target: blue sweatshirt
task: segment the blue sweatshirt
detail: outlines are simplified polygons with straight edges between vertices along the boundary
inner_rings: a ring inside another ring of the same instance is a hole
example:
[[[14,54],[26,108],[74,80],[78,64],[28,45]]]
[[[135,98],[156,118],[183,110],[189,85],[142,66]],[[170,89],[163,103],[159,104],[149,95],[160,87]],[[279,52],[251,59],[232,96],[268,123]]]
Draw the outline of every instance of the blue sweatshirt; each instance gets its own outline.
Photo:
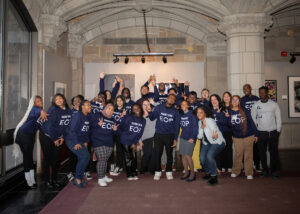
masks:
[[[88,115],[84,115],[81,111],[77,111],[77,113],[72,115],[71,121],[70,122],[70,126],[68,132],[66,136],[66,144],[67,144],[69,148],[73,148],[76,144],[82,144],[86,142],[87,144],[89,141],[89,134],[90,130],[89,128],[90,124],[89,117]]]
[[[149,113],[149,117],[152,121],[156,119],[157,119],[156,125],[155,130],[156,128],[156,133],[163,134],[174,134],[176,140],[177,140],[179,132],[180,126],[180,120],[178,110],[173,107],[169,108],[166,107],[166,104],[160,104],[154,108],[154,111]]]
[[[42,109],[34,105],[30,111],[30,112],[26,121],[19,129],[28,134],[35,135],[37,131],[41,126],[41,123],[39,121],[40,114]]]
[[[251,109],[254,103],[258,101],[260,99],[257,96],[253,95],[251,96],[243,96],[241,99],[241,106],[245,109],[249,111],[251,111]]]
[[[129,113],[131,113],[131,111],[132,107],[135,102],[131,100],[130,99],[127,103],[126,101],[125,107],[127,111],[127,115]]]
[[[47,120],[45,122],[42,126],[42,129],[43,133],[49,137],[54,141],[60,138],[64,138],[66,134],[66,130],[69,126],[70,121],[72,113],[72,112],[69,108],[61,109],[60,107],[56,106],[51,106],[48,110],[47,114],[48,114]]]
[[[136,103],[140,103],[142,100],[146,99],[150,99],[150,98],[154,99],[154,93],[152,92],[150,92],[146,95],[141,95],[141,98],[136,101]],[[149,84],[148,80],[143,86],[148,86]]]
[[[231,117],[226,117],[224,111],[217,112],[217,110],[216,109],[212,109],[213,114],[217,125],[220,130],[222,133],[226,132],[230,132],[231,130]]]
[[[185,113],[180,115],[180,126],[182,130],[181,135],[180,137],[184,139],[185,140],[194,139],[194,143],[196,142],[198,131],[198,121],[196,117],[190,109],[189,111]]]
[[[248,137],[252,135],[258,136],[258,132],[254,123],[251,116],[249,111],[245,110],[244,111],[246,115],[247,121],[247,131],[245,135],[243,133],[243,128],[241,116],[239,110],[235,111],[234,110],[230,110],[229,113],[230,115],[233,134],[233,137],[238,138],[243,138]]]
[[[146,123],[146,120],[142,117],[137,117],[133,115],[129,115],[124,117],[119,127],[121,131],[120,142],[124,145],[128,145],[137,144],[138,142],[141,138],[143,134]]]
[[[161,104],[167,100],[165,99],[169,96],[166,94],[160,94],[158,89],[156,85],[154,87],[154,101],[160,104]]]
[[[94,113],[102,112],[104,108],[104,106],[100,103],[96,101],[97,102],[90,101],[91,105],[91,113],[96,114]]]
[[[98,112],[91,117],[90,122],[91,131],[92,135],[91,134],[92,145],[95,149],[95,147],[104,146],[113,147],[114,143],[113,142],[113,133],[114,135],[113,127],[115,123],[115,121],[113,117],[112,118],[108,118],[103,115],[102,113]],[[102,126],[100,126],[98,125],[100,118],[103,118],[103,122]]]
[[[121,123],[123,119],[122,117],[121,119],[121,114],[123,113],[124,109],[119,109],[115,110],[112,116],[114,119],[116,123],[117,124],[121,124]],[[120,131],[119,127],[115,133],[115,135],[120,135],[121,133],[121,129]],[[129,112],[126,112],[126,116],[128,113]]]

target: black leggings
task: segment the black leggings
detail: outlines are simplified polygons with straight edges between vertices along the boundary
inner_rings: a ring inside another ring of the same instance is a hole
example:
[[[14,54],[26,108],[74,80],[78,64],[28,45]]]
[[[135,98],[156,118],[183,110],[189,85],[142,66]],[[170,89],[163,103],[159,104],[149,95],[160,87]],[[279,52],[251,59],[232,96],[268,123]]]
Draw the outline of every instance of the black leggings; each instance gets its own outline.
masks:
[[[155,163],[154,146],[154,139],[153,137],[148,139],[143,140],[143,155],[141,161],[141,172],[145,172],[148,168],[148,171],[153,172],[155,171]]]
[[[28,134],[20,130],[19,130],[17,134],[16,144],[17,143],[18,143],[23,154],[23,162],[24,170],[25,172],[29,172],[30,170],[34,169],[33,156],[33,152],[35,140],[35,135]]]
[[[50,180],[50,165],[52,168],[51,180],[54,181],[56,180],[57,173],[59,168],[59,160],[62,146],[57,147],[55,146],[53,141],[50,137],[46,136],[43,132],[40,132],[39,136],[40,140],[40,142],[43,154],[42,168],[44,177],[44,181],[49,182]]]
[[[137,170],[136,172],[137,167],[136,154],[135,150],[131,148],[131,145],[125,145],[121,144],[125,159],[126,169],[127,173],[127,177],[132,177],[137,176]]]

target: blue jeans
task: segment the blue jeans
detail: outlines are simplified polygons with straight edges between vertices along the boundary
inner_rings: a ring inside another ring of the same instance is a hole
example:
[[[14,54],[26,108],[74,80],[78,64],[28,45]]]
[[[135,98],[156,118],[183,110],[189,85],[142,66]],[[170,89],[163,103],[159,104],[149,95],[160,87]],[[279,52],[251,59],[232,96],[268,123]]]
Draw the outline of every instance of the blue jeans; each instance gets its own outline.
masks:
[[[210,174],[212,176],[216,176],[217,174],[217,169],[215,157],[225,148],[225,145],[224,141],[221,145],[217,144],[209,144],[205,145],[203,144],[200,151],[200,163],[202,166],[206,174]]]
[[[69,149],[77,156],[77,162],[75,175],[75,179],[79,179],[81,180],[84,174],[86,168],[89,162],[91,156],[90,155],[86,147],[82,144],[80,145],[83,147],[77,150],[74,150],[74,148],[68,145]]]

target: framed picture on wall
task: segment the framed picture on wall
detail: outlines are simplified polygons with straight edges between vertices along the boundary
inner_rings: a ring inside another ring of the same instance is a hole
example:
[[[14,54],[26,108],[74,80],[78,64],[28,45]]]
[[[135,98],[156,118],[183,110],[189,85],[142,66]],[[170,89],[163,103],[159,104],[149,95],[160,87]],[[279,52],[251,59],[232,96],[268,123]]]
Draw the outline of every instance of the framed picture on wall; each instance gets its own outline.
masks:
[[[274,100],[272,101],[277,102],[277,80],[265,80],[265,86],[268,87],[268,91],[269,99]]]
[[[288,89],[289,97],[288,95],[289,105],[289,117],[300,117],[300,77],[293,77],[289,76],[288,79]]]
[[[53,95],[57,94],[55,93],[59,93],[63,94],[66,98],[67,87],[67,84],[65,83],[58,82],[54,82],[54,88]]]

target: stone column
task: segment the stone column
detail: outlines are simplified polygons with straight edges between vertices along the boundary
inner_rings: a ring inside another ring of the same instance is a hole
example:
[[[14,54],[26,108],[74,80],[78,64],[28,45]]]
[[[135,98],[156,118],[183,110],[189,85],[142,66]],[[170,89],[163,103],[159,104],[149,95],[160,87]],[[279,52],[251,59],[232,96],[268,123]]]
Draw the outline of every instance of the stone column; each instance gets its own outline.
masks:
[[[72,69],[72,97],[78,94],[83,94],[84,92],[83,85],[84,81],[83,68],[83,39],[81,35],[69,33],[68,36],[68,56],[70,57]]]
[[[252,14],[237,14],[224,17],[221,21],[219,27],[220,31],[226,34],[227,40],[227,81],[228,89],[232,94],[243,95],[243,91],[242,88],[244,84],[249,83],[253,89],[253,94],[258,94],[258,88],[264,85],[264,30],[272,25],[272,17],[264,13],[254,13]]]

